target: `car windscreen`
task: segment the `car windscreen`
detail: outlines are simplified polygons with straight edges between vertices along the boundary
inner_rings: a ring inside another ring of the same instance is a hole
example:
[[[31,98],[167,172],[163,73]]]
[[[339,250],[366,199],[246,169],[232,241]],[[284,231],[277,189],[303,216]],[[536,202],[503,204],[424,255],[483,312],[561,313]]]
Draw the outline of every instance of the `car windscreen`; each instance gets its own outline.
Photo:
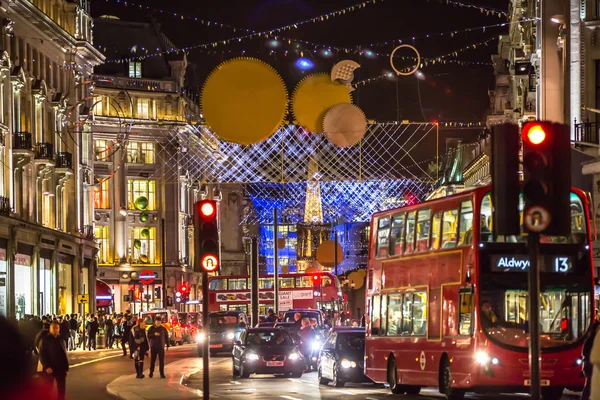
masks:
[[[365,339],[365,333],[351,333],[339,332],[337,340],[338,349],[344,351],[354,352],[358,352],[362,353],[364,351]]]
[[[319,313],[315,312],[301,312],[301,319],[304,318],[309,318],[309,321],[310,319],[312,324],[312,320],[316,320],[314,322],[320,321],[319,320]],[[284,317],[284,322],[295,322],[294,316],[297,312],[287,312]]]
[[[283,330],[274,330],[270,331],[253,332],[251,331],[247,334],[246,341],[246,345],[259,346],[282,346],[293,345],[293,342],[287,332]]]
[[[156,313],[148,313],[142,314],[142,316],[145,320],[147,325],[152,325],[155,318],[157,317],[161,317],[162,321],[162,323],[166,323],[168,321],[168,317],[166,312],[160,312]]]
[[[238,324],[238,320],[237,316],[233,315],[210,315],[209,318],[209,324],[211,328],[237,328]]]

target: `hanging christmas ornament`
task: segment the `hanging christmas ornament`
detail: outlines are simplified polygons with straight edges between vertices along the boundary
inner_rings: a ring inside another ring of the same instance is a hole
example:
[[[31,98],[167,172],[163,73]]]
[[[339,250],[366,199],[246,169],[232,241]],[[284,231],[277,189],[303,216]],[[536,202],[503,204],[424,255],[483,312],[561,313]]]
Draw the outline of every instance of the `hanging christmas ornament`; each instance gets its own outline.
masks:
[[[139,260],[143,263],[148,263],[149,261],[149,257],[147,255],[143,254],[142,253],[139,257]]]
[[[308,75],[297,85],[292,97],[292,109],[296,122],[301,125],[310,132],[317,133],[322,132],[323,124],[323,119],[328,109],[337,104],[346,103],[350,104],[352,100],[351,95],[344,84],[338,81],[332,81],[329,75],[324,73]]]
[[[139,250],[140,248],[141,250],[141,240],[137,239],[135,239],[134,242],[134,248]]]
[[[146,212],[142,212],[140,215],[139,220],[140,218],[140,222],[144,222],[144,223],[148,221],[149,217],[149,216]]]
[[[329,141],[338,146],[343,147],[350,147],[359,143],[364,136],[367,130],[367,120],[363,112],[358,106],[351,104],[339,104],[330,108],[325,115],[323,122],[323,130]]]
[[[345,84],[350,92],[354,91],[356,89],[352,86],[352,82],[354,79],[354,70],[360,68],[360,64],[354,61],[350,60],[343,60],[334,65],[331,71],[331,80],[334,81],[338,80]]]
[[[147,197],[143,196],[140,196],[135,200],[134,205],[137,210],[145,210],[148,206],[148,201]]]
[[[252,145],[267,138],[277,131],[282,124],[286,114],[288,98],[287,90],[282,78],[271,66],[260,60],[252,58],[236,58],[220,64],[208,77],[204,85],[201,96],[201,107],[206,123],[214,133],[224,140],[243,145]]]
[[[150,234],[150,233],[149,229],[145,228],[143,229],[142,229],[141,233],[141,237],[144,238],[149,238]]]
[[[390,60],[391,68],[395,71],[397,75],[402,76],[408,76],[413,74],[420,68],[421,62],[421,58],[420,54],[416,48],[407,44],[403,44],[398,46],[394,49],[390,55]],[[403,48],[407,48],[414,51],[416,55],[416,63],[413,69],[409,70],[408,72],[404,72],[396,68],[393,61],[394,56],[396,52]]]

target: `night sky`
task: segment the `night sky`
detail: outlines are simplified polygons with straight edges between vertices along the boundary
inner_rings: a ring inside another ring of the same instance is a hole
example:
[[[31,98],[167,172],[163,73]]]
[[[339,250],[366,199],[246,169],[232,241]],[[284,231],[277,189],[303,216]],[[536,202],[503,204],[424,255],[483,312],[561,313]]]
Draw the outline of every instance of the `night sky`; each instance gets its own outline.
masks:
[[[399,39],[418,48],[423,57],[436,57],[508,32],[508,27],[495,27],[440,37],[438,33],[497,24],[508,21],[505,17],[483,13],[476,9],[452,6],[444,0],[378,0],[376,4],[321,22],[302,25],[297,29],[288,30],[278,35],[339,47],[360,47],[364,55],[368,50],[389,54]],[[483,121],[489,106],[488,90],[493,88],[493,67],[489,65],[473,65],[439,64],[423,68],[424,80],[418,80],[415,76],[379,80],[360,87],[353,93],[355,103],[363,109],[368,118],[380,121],[400,120],[423,121]],[[241,56],[258,57],[274,66],[283,75],[290,93],[301,78],[312,72],[328,72],[337,60],[354,59],[362,65],[355,73],[355,81],[377,76],[391,70],[388,56],[369,57],[333,50],[329,57],[322,56],[324,50],[305,45],[298,48],[295,43],[280,42],[274,50],[270,39],[255,38],[230,45],[221,45],[211,50],[191,50],[189,60],[196,64],[198,82],[202,83],[209,72],[220,63],[228,59]],[[154,0],[137,0],[142,4],[189,17],[215,21],[258,31],[272,29],[356,4],[357,0],[174,0],[169,2]],[[158,11],[150,12],[116,0],[97,0],[91,3],[93,17],[107,14],[116,16],[123,20],[147,21],[154,17],[162,26],[163,31],[179,48],[245,35],[243,31],[203,25],[199,22],[181,19]],[[447,59],[491,63],[490,55],[497,52],[497,39]],[[301,72],[294,65],[301,52],[316,64],[310,72]],[[477,0],[477,5],[507,11],[509,0]],[[470,141],[480,131],[444,131],[445,136],[460,137]],[[411,39],[430,34],[434,38]]]

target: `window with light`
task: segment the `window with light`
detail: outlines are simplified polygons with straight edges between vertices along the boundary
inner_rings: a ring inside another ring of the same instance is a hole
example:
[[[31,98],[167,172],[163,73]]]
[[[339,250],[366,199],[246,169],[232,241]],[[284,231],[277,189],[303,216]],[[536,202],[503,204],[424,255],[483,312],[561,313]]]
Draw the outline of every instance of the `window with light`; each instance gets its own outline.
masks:
[[[110,209],[109,186],[109,180],[105,178],[101,178],[101,182],[94,187],[94,209]]]
[[[132,78],[141,78],[142,76],[142,63],[139,61],[131,61],[133,62],[129,62],[129,77]]]
[[[129,142],[127,146],[127,162],[130,163],[151,164],[155,163],[155,156],[154,143],[146,142]]]
[[[114,150],[112,147],[113,145],[111,141],[107,140],[94,140],[94,149],[95,161],[111,161],[111,154]]]
[[[129,240],[128,246],[131,262],[136,263],[156,263],[156,229],[153,227],[130,227],[128,236]]]
[[[136,117],[139,119],[148,119],[151,117],[150,114],[150,100],[146,99],[137,99],[137,112]]]
[[[108,226],[104,225],[105,226],[94,226],[94,236],[99,246],[98,259],[98,264],[107,264],[110,262],[109,255],[109,235]]]
[[[155,198],[156,194],[156,180],[128,180],[128,208],[132,210],[155,210],[156,208]]]

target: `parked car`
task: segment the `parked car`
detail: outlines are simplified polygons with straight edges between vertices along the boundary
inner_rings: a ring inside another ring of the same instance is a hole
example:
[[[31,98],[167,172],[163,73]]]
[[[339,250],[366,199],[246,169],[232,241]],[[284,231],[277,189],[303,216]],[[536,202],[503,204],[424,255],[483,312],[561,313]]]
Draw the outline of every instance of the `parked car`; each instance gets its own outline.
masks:
[[[199,357],[203,355],[202,346],[203,340],[209,340],[209,348],[211,357],[217,355],[218,353],[227,352],[231,353],[233,349],[233,344],[235,340],[239,340],[240,334],[248,326],[248,319],[245,313],[241,311],[220,311],[209,313],[209,325],[196,335],[197,350]]]
[[[269,328],[254,328],[243,331],[239,341],[234,342],[233,357],[233,377],[238,376],[242,378],[247,378],[252,374],[280,374],[287,375],[297,378],[301,378],[305,366],[303,357],[289,333],[285,329]]]
[[[337,329],[331,332],[320,352],[318,367],[318,380],[320,385],[326,385],[330,382],[336,387],[343,387],[346,382],[367,382],[371,381],[364,375],[364,360],[365,332],[364,328],[359,328],[355,329]]]

